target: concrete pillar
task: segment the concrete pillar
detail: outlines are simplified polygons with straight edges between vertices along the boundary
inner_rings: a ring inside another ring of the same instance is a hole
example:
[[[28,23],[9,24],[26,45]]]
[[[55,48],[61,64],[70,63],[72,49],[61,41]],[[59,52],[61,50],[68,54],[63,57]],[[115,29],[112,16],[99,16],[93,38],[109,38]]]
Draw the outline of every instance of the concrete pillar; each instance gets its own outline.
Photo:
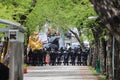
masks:
[[[23,80],[23,59],[24,61],[23,57],[24,53],[23,55],[24,49],[23,51],[24,47],[23,49],[23,44],[19,42],[10,42],[10,52],[9,50],[10,58],[10,69],[9,73],[10,71],[9,76],[9,80]]]

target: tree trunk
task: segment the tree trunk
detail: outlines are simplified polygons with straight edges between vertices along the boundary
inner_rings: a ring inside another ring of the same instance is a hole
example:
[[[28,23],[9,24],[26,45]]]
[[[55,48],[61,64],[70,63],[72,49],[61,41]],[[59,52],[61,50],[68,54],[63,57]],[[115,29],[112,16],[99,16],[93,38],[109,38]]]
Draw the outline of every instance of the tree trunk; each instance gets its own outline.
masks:
[[[92,63],[93,68],[97,69],[96,68],[97,60],[98,59],[97,56],[98,58],[97,53],[97,48],[94,48],[93,59],[93,65]]]
[[[107,79],[109,80],[113,80],[112,71],[112,37],[110,36],[108,41],[107,44]]]
[[[106,71],[106,65],[105,64],[106,64],[105,61],[107,59],[105,58],[106,56],[105,56],[105,49],[107,49],[105,48],[106,47],[104,42],[106,41],[104,39],[101,39],[101,43],[100,43],[100,68],[101,68],[101,72],[102,74],[105,74],[105,71]],[[105,48],[105,49],[104,49]]]
[[[87,63],[88,61],[88,66],[92,66],[93,55],[92,52],[93,52],[91,47],[90,48],[90,52],[89,50],[88,58]],[[89,45],[91,46],[91,44]]]
[[[80,46],[83,50],[83,47],[79,37],[77,34],[78,33],[76,33],[70,29],[69,29],[71,33],[73,33],[80,44]]]
[[[114,75],[114,80],[120,80],[120,45],[116,39],[115,42],[115,57],[114,55],[115,59],[114,57],[115,61],[114,59],[115,63],[114,68],[115,66]]]
[[[103,53],[102,54],[104,58],[103,59],[103,63],[100,64],[103,64],[101,68],[102,68],[102,71],[104,75],[106,72],[106,63],[107,53],[106,49],[107,43],[103,38],[102,41],[102,45]]]
[[[99,57],[99,52],[100,42],[99,37],[100,33],[97,28],[96,30],[92,29],[92,30],[94,36],[95,42],[95,44],[94,42],[95,46],[93,56],[93,64],[92,64],[95,69],[96,69],[96,65],[98,60],[100,59],[98,59]],[[100,30],[100,29],[99,28],[99,30]]]
[[[93,50],[93,54],[92,52],[93,56],[93,61],[92,59],[93,63],[92,61],[92,67],[96,69],[97,66],[96,66],[98,58],[99,53],[97,52],[99,52],[98,48],[99,50],[98,45],[99,45],[98,42],[99,41],[96,37],[95,42],[95,46]]]
[[[112,38],[111,36],[107,43],[107,73],[108,80],[120,80],[120,0],[90,0],[93,4],[95,9],[98,14],[100,19],[101,19],[101,22],[105,25],[102,27],[106,27],[109,32],[110,30],[110,33],[114,36],[116,41],[115,40],[115,45],[112,44]],[[112,56],[112,53],[114,53],[113,46],[115,46],[115,55]],[[115,71],[113,70],[112,72],[112,67],[114,67],[115,66]],[[115,60],[112,60],[112,57],[116,58],[115,59]],[[115,72],[115,74],[114,75],[111,73]],[[115,65],[112,65],[114,63],[115,62]],[[104,56],[105,57],[106,59],[106,56]],[[115,61],[113,62],[111,61]]]

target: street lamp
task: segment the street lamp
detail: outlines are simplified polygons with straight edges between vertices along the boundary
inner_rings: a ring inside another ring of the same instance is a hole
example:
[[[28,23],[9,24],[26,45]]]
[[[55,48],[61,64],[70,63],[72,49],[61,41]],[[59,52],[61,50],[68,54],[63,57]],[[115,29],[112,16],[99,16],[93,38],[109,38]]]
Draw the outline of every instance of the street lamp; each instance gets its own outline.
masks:
[[[99,17],[97,16],[89,16],[88,19],[91,20],[95,20]]]

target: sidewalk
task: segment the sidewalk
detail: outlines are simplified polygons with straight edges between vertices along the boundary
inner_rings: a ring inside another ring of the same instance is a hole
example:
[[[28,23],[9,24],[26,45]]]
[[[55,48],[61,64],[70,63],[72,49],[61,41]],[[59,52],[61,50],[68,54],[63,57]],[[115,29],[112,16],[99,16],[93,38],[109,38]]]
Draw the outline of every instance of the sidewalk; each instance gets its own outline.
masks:
[[[87,66],[34,66],[36,67],[31,66],[29,67],[28,68],[28,73],[24,74],[24,80],[101,80],[95,75],[93,75]]]
[[[101,80],[101,77],[100,79],[99,74],[93,74],[90,70],[88,66],[82,66],[81,65],[80,70],[82,73],[79,74],[83,77],[83,80]]]

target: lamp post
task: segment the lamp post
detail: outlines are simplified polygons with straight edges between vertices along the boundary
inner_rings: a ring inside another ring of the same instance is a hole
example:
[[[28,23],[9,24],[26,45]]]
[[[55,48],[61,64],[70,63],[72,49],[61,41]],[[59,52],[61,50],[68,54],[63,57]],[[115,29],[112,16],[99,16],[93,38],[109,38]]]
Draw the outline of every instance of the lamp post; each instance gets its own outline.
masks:
[[[95,20],[99,17],[97,16],[89,16],[88,19],[91,20]]]

